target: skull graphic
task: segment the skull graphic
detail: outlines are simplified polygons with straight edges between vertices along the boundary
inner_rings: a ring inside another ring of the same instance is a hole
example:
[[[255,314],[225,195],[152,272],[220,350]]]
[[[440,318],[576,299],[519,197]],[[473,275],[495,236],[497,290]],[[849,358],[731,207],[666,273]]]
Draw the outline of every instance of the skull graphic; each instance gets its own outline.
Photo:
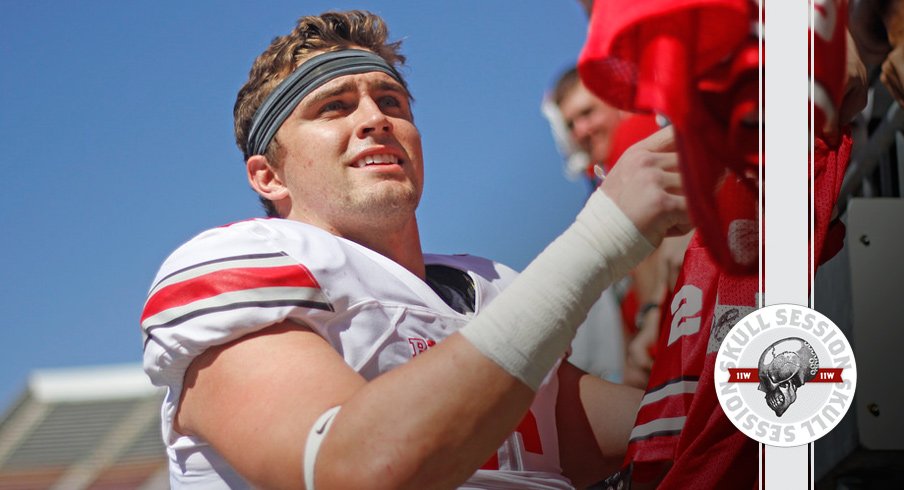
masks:
[[[812,346],[801,338],[791,337],[773,343],[761,354],[759,361],[759,390],[765,392],[767,405],[780,417],[797,398],[796,392],[802,385],[814,378],[819,368],[819,360]]]

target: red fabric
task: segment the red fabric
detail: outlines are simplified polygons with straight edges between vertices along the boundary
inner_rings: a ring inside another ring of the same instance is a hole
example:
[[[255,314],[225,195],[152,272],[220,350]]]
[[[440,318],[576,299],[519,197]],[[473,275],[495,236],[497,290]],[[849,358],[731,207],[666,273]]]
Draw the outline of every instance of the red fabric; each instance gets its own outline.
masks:
[[[515,431],[520,434],[525,451],[531,452],[537,454],[543,454],[542,442],[537,421],[531,410],[528,410],[522,419]],[[482,465],[480,469],[487,470],[500,470],[498,450]]]
[[[658,488],[692,488],[697,489],[754,488],[757,481],[757,444],[735,428],[722,411],[716,397],[713,376],[715,359],[720,341],[734,323],[755,307],[758,282],[756,276],[731,276],[723,273],[709,255],[698,233],[690,242],[674,292],[668,298],[661,322],[656,358],[643,404],[638,412],[635,428],[659,421],[686,417],[682,428],[650,434],[632,433],[626,460],[634,462],[637,481],[649,480],[662,464],[671,461],[673,465]],[[696,389],[682,390],[669,389],[684,383],[697,383]]]
[[[674,1],[599,0],[595,3],[587,40],[579,60],[579,69],[585,86],[609,103],[626,110],[655,112],[667,116],[675,126],[691,215],[713,257],[725,270],[738,274],[752,273],[757,264],[738,262],[738,252],[731,248],[730,225],[738,218],[722,207],[721,188],[726,169],[732,170],[748,187],[753,201],[734,206],[745,215],[755,214],[757,165],[766,165],[759,158],[758,128],[752,122],[758,121],[761,105],[758,99],[759,71],[758,39],[752,34],[758,27],[759,5],[745,0],[698,0]],[[816,57],[811,73],[816,88],[813,95],[816,137],[822,137],[827,121],[834,121],[843,95],[846,64],[846,0],[821,0],[816,2],[812,36]],[[822,250],[821,237],[817,237],[817,250]],[[837,249],[837,238],[829,245]]]
[[[659,113],[669,118],[676,130],[681,166],[692,216],[713,256],[726,269],[738,273],[753,271],[756,264],[739,264],[728,246],[727,239],[733,216],[723,214],[716,201],[727,167],[746,178],[756,180],[759,146],[757,125],[746,124],[759,118],[758,83],[758,40],[751,33],[759,18],[759,5],[748,0],[667,0],[648,1],[626,0],[602,0],[594,3],[587,41],[579,59],[579,70],[584,84],[601,98],[621,109]],[[752,182],[750,195],[756,196],[756,184]]]
[[[756,276],[758,245],[758,166],[766,163],[760,159],[757,124],[760,117],[758,32],[759,4],[752,1],[596,0],[587,39],[578,64],[583,83],[604,100],[624,110],[654,112],[667,116],[675,127],[685,189],[697,231],[688,248],[678,283],[667,301],[660,326],[657,357],[628,448],[627,462],[634,462],[637,479],[642,481],[665,462],[673,465],[658,488],[665,489],[755,488],[757,483],[757,444],[737,430],[722,412],[715,393],[713,375],[717,347],[734,323],[754,308],[759,281]],[[843,90],[844,46],[845,0],[816,0],[821,16],[814,25],[817,54],[816,68],[812,74],[819,88],[813,102],[818,106],[816,125],[836,111]],[[828,148],[817,133],[813,183],[815,198],[814,248],[822,261],[839,248],[838,229],[830,227],[830,218],[850,154],[850,137],[846,134],[838,148]]]
[[[651,135],[659,129],[655,116],[647,114],[632,114],[621,121],[613,134],[612,139],[609,160],[604,164],[608,173],[621,156],[629,147]]]
[[[814,127],[817,137],[822,137],[827,124],[837,126],[837,113],[844,94],[846,70],[846,62],[847,0],[815,0],[814,5],[814,16],[811,41],[816,58],[809,71],[815,86],[813,101],[814,107]]]
[[[688,246],[682,268],[673,291],[666,298],[660,321],[657,349],[658,355],[652,369],[646,391],[648,395],[663,387],[682,381],[698,381],[702,373],[708,330],[705,335],[700,331],[711,324],[719,275],[718,269],[709,257],[698,234],[694,234]],[[661,434],[636,440],[634,434],[628,448],[627,460],[639,463],[663,460],[668,461],[674,459],[674,447],[677,442],[678,431],[674,434]],[[638,411],[635,426],[640,426],[660,419],[686,416],[695,393],[675,393],[651,403],[647,399]]]
[[[814,144],[815,152],[813,156],[815,174],[813,178],[814,204],[813,214],[817,225],[814,229],[814,249],[819,265],[830,259],[843,247],[844,235],[844,225],[839,221],[832,221],[832,215],[848,164],[850,160],[853,141],[849,131],[845,131],[837,147],[831,148],[822,138],[817,138]]]
[[[658,486],[658,490],[692,488],[701,490],[710,489],[756,489],[758,480],[758,444],[738,430],[725,415],[718,401],[715,388],[714,371],[718,345],[729,330],[723,329],[744,316],[742,307],[753,308],[756,304],[757,276],[730,276],[724,273],[719,275],[716,301],[720,311],[718,318],[713,318],[713,331],[704,336],[709,346],[702,361],[702,371],[696,393],[688,411],[686,423],[675,447],[675,458],[672,468]],[[713,337],[720,338],[717,343],[713,343]],[[741,309],[737,316],[732,312]]]
[[[713,378],[715,358],[719,345],[731,326],[755,306],[759,281],[755,275],[736,276],[725,273],[711,257],[700,234],[696,234],[691,241],[674,291],[667,300],[660,327],[658,350],[645,397],[655,394],[662,387],[682,381],[697,381],[694,392],[679,392],[650,403],[644,403],[638,412],[635,427],[665,419],[686,417],[683,429],[644,438],[632,438],[628,448],[627,461],[634,461],[638,480],[649,478],[663,462],[674,462],[658,489],[683,489],[755,488],[757,466],[756,443],[739,432],[725,416],[717,400]],[[843,235],[837,236],[836,226],[830,220],[850,155],[852,140],[847,132],[838,147],[829,148],[823,140],[817,140],[815,153],[813,246],[824,262],[842,246]],[[732,195],[742,202],[746,199],[730,191],[719,196],[728,208]],[[723,189],[731,191],[730,180]],[[693,294],[700,294],[700,300],[695,302]]]
[[[155,292],[147,301],[141,317],[142,322],[146,319],[163,311],[230,292],[244,291],[256,288],[277,286],[301,288],[320,289],[315,279],[307,269],[300,265],[295,265],[268,267],[236,268],[215,271],[166,286]]]
[[[839,219],[831,222],[826,235],[826,239],[819,257],[818,265],[822,265],[840,252],[844,245],[844,241],[846,234],[846,226]]]
[[[739,431],[725,415],[718,401],[715,388],[714,371],[718,347],[732,326],[756,306],[756,293],[759,283],[757,276],[733,276],[718,272],[718,279],[715,291],[715,311],[711,313],[701,336],[697,341],[708,345],[705,349],[697,347],[696,355],[704,354],[698,387],[688,411],[685,426],[675,446],[675,459],[672,467],[658,487],[661,490],[691,488],[702,490],[709,489],[757,489],[758,460],[757,456],[758,444]]]
[[[756,489],[758,485],[758,443],[739,431],[727,418],[718,403],[712,376],[715,360],[715,353],[707,356],[702,377],[683,432],[677,445],[676,456],[672,468],[658,486],[658,490],[692,488],[696,490],[721,489],[729,490],[740,489]]]
[[[834,208],[851,155],[852,141],[849,131],[845,131],[837,147],[831,147],[824,141],[824,131],[826,124],[837,125],[836,117],[844,94],[846,73],[846,41],[847,0],[819,0],[814,2],[814,19],[812,37],[815,59],[809,71],[816,88],[813,93],[815,142],[813,154],[815,175],[811,176],[813,184],[814,200],[813,212],[817,225],[814,232],[814,248],[819,265],[830,259],[843,247],[844,235],[844,225],[839,221],[831,221]]]
[[[755,275],[736,276],[727,273],[709,254],[709,247],[699,232],[690,243],[675,290],[667,302],[660,328],[657,356],[646,395],[656,394],[661,387],[682,381],[697,381],[694,392],[678,392],[641,407],[634,426],[639,426],[660,420],[687,417],[680,432],[663,433],[653,437],[632,439],[627,457],[635,462],[638,478],[648,477],[662,462],[673,461],[673,466],[658,488],[753,488],[756,483],[756,444],[738,431],[724,415],[716,398],[713,377],[715,357],[721,340],[734,323],[754,308],[759,280]],[[832,236],[830,220],[850,154],[852,141],[849,134],[844,134],[838,147],[830,148],[821,140],[817,140],[813,175],[814,207],[813,248],[824,260],[840,247],[843,237]],[[744,194],[748,189],[736,179],[728,177],[716,197],[719,206],[727,215],[756,221],[747,205],[753,198]],[[755,251],[756,236],[752,236]]]
[[[637,327],[635,324],[636,316],[640,307],[637,297],[636,290],[632,287],[627,292],[623,298],[620,306],[623,325],[627,338],[633,337],[637,332]]]
[[[689,83],[733,51],[748,33],[747,0],[599,0],[594,2],[587,39],[579,58],[578,67],[583,81],[589,89],[618,108],[634,112],[653,111],[670,115],[673,120],[685,114],[688,107],[685,95]]]
[[[683,124],[675,123],[680,161],[688,203],[692,218],[712,256],[723,269],[734,274],[748,274],[757,271],[757,262],[748,258],[756,255],[755,244],[745,243],[746,249],[739,250],[734,229],[743,220],[756,219],[759,205],[758,200],[759,131],[755,124],[744,124],[759,119],[759,63],[758,40],[751,35],[745,39],[728,61],[715,66],[699,78],[696,91],[691,91],[687,95],[691,109]],[[758,10],[750,3],[748,33],[757,24]]]

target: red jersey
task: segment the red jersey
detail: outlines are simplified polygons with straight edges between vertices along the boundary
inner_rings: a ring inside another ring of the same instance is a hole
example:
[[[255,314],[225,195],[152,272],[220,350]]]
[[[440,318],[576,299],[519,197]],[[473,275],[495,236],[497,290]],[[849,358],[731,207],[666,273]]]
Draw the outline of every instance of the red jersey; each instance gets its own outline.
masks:
[[[757,443],[737,430],[722,410],[716,395],[713,376],[716,355],[722,341],[736,322],[755,309],[758,303],[759,278],[755,275],[733,276],[723,271],[709,254],[700,236],[695,234],[688,247],[676,286],[664,304],[656,357],[647,388],[631,435],[626,460],[634,463],[636,478],[640,481],[648,479],[661,463],[672,462],[672,467],[660,484],[660,489],[679,488],[709,489],[728,488],[755,488],[757,481]],[[815,145],[813,187],[815,193],[813,245],[820,263],[830,259],[842,246],[843,233],[833,231],[831,215],[850,156],[852,139],[845,133],[839,146],[834,149],[818,138]],[[736,191],[726,195],[740,196]]]
[[[734,488],[752,488],[756,485],[757,461],[757,443],[739,432],[725,416],[716,398],[713,376],[715,358],[722,340],[736,321],[755,309],[758,280],[756,276],[730,276],[721,272],[704,247],[700,236],[695,234],[688,247],[683,268],[673,293],[667,299],[661,323],[656,359],[629,443],[627,461],[634,461],[636,478],[641,481],[649,477],[655,463],[674,461],[673,467],[661,484],[662,488],[719,488],[724,485]]]

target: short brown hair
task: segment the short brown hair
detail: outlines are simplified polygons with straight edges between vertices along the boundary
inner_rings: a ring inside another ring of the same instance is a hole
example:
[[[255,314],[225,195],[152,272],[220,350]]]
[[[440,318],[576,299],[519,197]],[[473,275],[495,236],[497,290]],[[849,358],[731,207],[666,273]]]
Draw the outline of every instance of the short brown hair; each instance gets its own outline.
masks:
[[[582,83],[576,65],[564,71],[559,77],[553,89],[553,100],[558,107],[564,99],[577,87]]]
[[[247,140],[253,116],[268,95],[305,60],[319,53],[354,47],[367,49],[382,57],[392,66],[397,67],[405,62],[405,58],[400,52],[401,41],[388,42],[388,28],[381,17],[366,11],[353,10],[344,12],[327,12],[317,16],[307,16],[300,18],[291,33],[275,38],[264,52],[256,58],[250,70],[248,79],[239,91],[234,107],[234,128],[236,143],[243,154],[245,161],[249,158]],[[277,165],[278,144],[275,138],[266,152],[266,156],[273,164]],[[275,209],[270,201],[261,199],[268,215],[275,216]]]

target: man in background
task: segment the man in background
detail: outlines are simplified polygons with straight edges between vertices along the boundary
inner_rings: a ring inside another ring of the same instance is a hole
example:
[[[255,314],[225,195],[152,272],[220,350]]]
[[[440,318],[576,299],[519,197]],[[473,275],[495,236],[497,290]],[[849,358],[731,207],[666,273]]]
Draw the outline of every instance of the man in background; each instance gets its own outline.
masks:
[[[623,383],[641,388],[646,387],[655,352],[655,343],[658,337],[661,305],[675,283],[690,235],[666,238],[659,248],[632,271],[628,280],[605,291],[579,331],[571,357],[575,363],[589,370],[596,366],[605,366],[608,370],[617,369]],[[590,92],[581,81],[576,66],[562,72],[544,103],[543,110],[552,127],[558,145],[568,162],[566,167],[572,175],[579,175],[589,183],[591,191],[599,185],[621,155],[632,145],[658,131],[659,124],[654,116],[620,111]],[[617,315],[612,311],[613,307],[619,310]]]

